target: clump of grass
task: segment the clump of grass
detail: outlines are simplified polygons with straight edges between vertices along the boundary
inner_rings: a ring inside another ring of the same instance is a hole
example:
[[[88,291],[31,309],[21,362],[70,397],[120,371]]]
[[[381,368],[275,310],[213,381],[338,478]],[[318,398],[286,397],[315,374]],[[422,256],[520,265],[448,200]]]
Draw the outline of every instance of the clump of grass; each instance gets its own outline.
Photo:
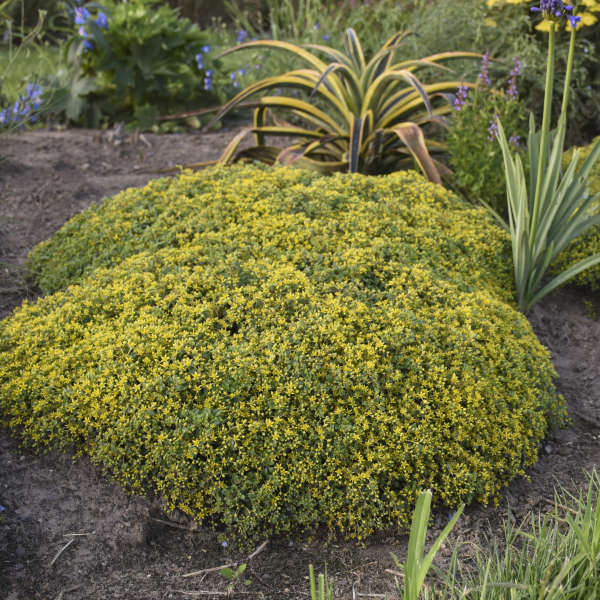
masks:
[[[455,548],[448,573],[444,577],[444,585],[437,591],[436,598],[440,600],[590,600],[600,597],[600,478],[595,470],[589,476],[587,491],[576,496],[563,489],[555,494],[554,508],[548,515],[532,514],[517,528],[507,519],[504,524],[504,544],[499,544],[497,540],[490,540],[491,552],[478,548],[474,558],[475,568],[465,568],[458,560],[458,544]]]

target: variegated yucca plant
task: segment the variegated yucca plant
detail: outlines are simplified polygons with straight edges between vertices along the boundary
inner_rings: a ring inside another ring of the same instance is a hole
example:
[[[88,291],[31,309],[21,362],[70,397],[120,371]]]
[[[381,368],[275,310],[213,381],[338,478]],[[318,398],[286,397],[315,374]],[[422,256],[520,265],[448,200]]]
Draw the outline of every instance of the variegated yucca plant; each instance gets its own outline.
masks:
[[[461,52],[446,52],[419,59],[394,62],[395,51],[411,32],[396,33],[368,63],[354,30],[348,29],[346,33],[346,54],[331,47],[315,44],[297,45],[283,41],[261,40],[241,44],[224,52],[222,56],[238,50],[260,47],[283,50],[294,54],[311,67],[292,70],[282,75],[267,78],[250,85],[221,107],[215,121],[253,96],[277,88],[299,90],[309,94],[307,99],[277,95],[262,96],[250,105],[255,107],[253,124],[239,132],[227,147],[219,162],[223,164],[242,159],[257,160],[269,163],[295,164],[328,173],[339,171],[370,173],[383,173],[413,167],[415,163],[429,179],[439,183],[443,165],[432,156],[444,150],[443,143],[425,137],[423,126],[434,121],[443,122],[443,117],[452,110],[453,93],[464,81],[435,81],[424,85],[414,73],[420,69],[433,68],[449,71],[441,62],[449,59],[475,57],[480,54]],[[294,139],[293,144],[283,148],[266,144],[267,135]],[[256,146],[239,151],[240,142],[252,132]],[[285,120],[279,115],[282,110],[291,116]],[[319,55],[326,57],[327,62],[320,59]]]

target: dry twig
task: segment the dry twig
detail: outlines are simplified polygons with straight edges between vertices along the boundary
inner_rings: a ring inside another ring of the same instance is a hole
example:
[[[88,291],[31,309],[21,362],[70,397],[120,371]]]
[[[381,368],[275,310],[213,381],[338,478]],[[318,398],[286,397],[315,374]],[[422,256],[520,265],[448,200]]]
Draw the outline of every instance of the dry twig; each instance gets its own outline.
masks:
[[[51,561],[49,566],[53,566],[53,565],[61,555],[70,545],[74,543],[75,539],[76,538],[71,538],[67,543],[67,544],[62,547],[57,553]]]

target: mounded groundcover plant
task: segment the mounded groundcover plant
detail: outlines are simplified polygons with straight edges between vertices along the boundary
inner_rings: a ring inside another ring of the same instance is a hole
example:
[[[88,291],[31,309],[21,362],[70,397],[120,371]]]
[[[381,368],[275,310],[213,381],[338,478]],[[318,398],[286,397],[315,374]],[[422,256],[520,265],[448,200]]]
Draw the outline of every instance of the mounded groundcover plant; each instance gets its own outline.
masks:
[[[390,526],[406,528],[419,489],[430,488],[436,501],[452,507],[463,501],[495,499],[500,488],[536,460],[538,444],[550,427],[565,421],[564,403],[553,387],[554,372],[549,357],[514,304],[509,239],[485,213],[411,171],[380,177],[344,174],[328,177],[285,167],[236,166],[191,173],[128,190],[79,215],[33,252],[29,263],[49,295],[21,307],[0,324],[0,406],[4,421],[35,447],[70,447],[88,455],[129,489],[159,494],[167,503],[244,541],[324,525],[357,539]]]

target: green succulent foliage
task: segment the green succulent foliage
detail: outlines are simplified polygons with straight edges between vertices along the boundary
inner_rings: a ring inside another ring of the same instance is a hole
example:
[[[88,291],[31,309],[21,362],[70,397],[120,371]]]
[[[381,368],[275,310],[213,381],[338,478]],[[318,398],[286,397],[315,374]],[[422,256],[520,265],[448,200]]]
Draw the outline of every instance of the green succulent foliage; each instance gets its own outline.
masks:
[[[346,54],[328,46],[316,44],[297,45],[277,40],[262,40],[245,43],[226,51],[223,55],[243,49],[262,47],[287,51],[309,64],[311,68],[292,70],[280,76],[266,78],[246,88],[223,106],[216,118],[220,118],[251,97],[275,88],[299,90],[309,95],[308,99],[279,96],[264,96],[256,100],[253,125],[234,138],[220,159],[221,164],[243,159],[289,164],[316,169],[324,173],[339,171],[370,173],[384,173],[412,167],[415,163],[430,180],[440,183],[440,164],[430,155],[445,148],[439,142],[425,137],[423,127],[434,122],[443,123],[443,118],[451,109],[449,93],[455,91],[460,82],[440,81],[424,85],[414,73],[422,68],[447,69],[439,63],[450,59],[481,56],[477,54],[454,52],[437,54],[420,59],[394,62],[394,53],[410,32],[397,33],[389,39],[370,61],[366,60],[358,38],[352,28],[346,31]],[[292,137],[298,141],[283,149],[266,144],[266,136]],[[249,133],[254,133],[256,147],[237,152],[241,140]],[[275,115],[278,110],[288,111],[291,121],[284,121]],[[316,54],[324,54],[330,62],[319,59]]]
[[[596,225],[588,230],[568,246],[556,259],[552,266],[551,270],[557,273],[592,255],[600,253],[600,225]],[[600,289],[600,265],[596,265],[576,275],[571,281],[576,285],[590,289],[594,291]],[[595,144],[600,143],[600,136],[589,145],[583,148],[572,148],[563,155],[563,168],[567,168],[571,161],[575,151],[579,152],[580,161],[584,161],[591,153]],[[587,181],[589,194],[600,197],[600,162],[596,162],[590,173]],[[600,206],[597,202],[592,209],[592,214],[599,214]]]
[[[189,20],[178,16],[177,12],[165,4],[156,0],[131,0],[127,2],[104,2],[104,8],[109,15],[108,26],[105,30],[91,20],[85,25],[94,49],[85,51],[82,37],[75,34],[65,48],[65,70],[63,86],[64,107],[70,119],[91,126],[122,120],[145,129],[151,127],[158,115],[175,112],[187,108],[219,104],[213,93],[204,90],[203,81],[205,72],[199,69],[194,58],[207,43],[207,35]]]
[[[191,173],[126,191],[77,216],[31,256],[43,281],[58,291],[22,307],[0,324],[0,410],[5,423],[20,430],[34,447],[70,446],[88,454],[128,488],[159,493],[170,507],[177,507],[242,539],[255,540],[278,533],[310,529],[322,524],[359,539],[385,527],[407,527],[419,489],[429,488],[439,503],[454,506],[470,500],[488,501],[537,457],[538,444],[551,426],[565,421],[564,402],[555,393],[550,357],[512,302],[509,237],[487,214],[413,172],[400,172],[381,177],[341,174],[324,177],[297,168],[237,165]]]

